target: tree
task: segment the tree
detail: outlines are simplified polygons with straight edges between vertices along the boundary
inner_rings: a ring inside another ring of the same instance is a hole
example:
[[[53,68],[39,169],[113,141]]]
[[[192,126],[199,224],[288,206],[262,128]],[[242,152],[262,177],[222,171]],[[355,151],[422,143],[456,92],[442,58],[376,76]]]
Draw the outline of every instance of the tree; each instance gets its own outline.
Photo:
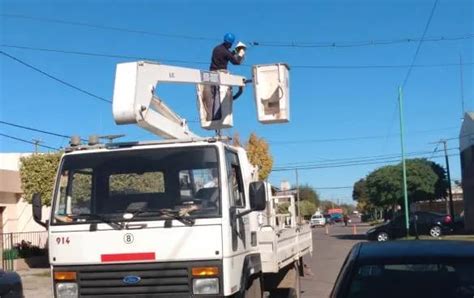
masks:
[[[310,217],[316,212],[317,208],[317,207],[314,202],[307,200],[303,200],[301,201],[300,201],[298,205],[297,205],[299,209],[299,214],[306,219]]]
[[[320,204],[319,195],[312,187],[307,184],[299,187],[299,195],[300,201],[307,201],[311,202],[315,204],[315,206],[319,206]]]
[[[407,189],[410,202],[431,200],[442,198],[446,193],[447,184],[444,172],[441,167],[433,162],[423,159],[411,159],[406,161],[407,171]],[[367,193],[372,204],[381,207],[388,207],[398,204],[403,205],[402,168],[401,163],[397,165],[391,165],[382,167],[369,174],[366,178]]]
[[[44,204],[49,206],[51,202],[53,188],[54,186],[55,178],[59,163],[62,153],[50,153],[46,154],[35,154],[20,158],[20,176],[25,200],[31,203],[33,194],[40,193]]]
[[[273,159],[270,152],[268,143],[262,138],[259,138],[255,133],[251,133],[248,141],[245,147],[246,147],[247,153],[250,163],[254,165],[254,166],[258,166],[259,172],[259,180],[265,180],[270,174],[272,169],[273,163]]]
[[[238,147],[242,147],[240,136],[241,135],[237,132],[234,132],[232,139],[232,145]]]
[[[365,201],[369,199],[367,189],[366,180],[362,178],[363,179],[358,180],[354,185],[352,194],[353,200],[358,201]]]

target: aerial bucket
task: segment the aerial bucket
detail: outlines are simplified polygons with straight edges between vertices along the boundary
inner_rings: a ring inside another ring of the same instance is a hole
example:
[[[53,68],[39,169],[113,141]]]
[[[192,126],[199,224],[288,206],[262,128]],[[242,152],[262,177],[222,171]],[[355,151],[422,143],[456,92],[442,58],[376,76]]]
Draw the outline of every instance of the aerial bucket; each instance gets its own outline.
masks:
[[[258,120],[263,124],[282,123],[289,122],[290,118],[289,93],[289,65],[282,63],[276,63],[278,64],[257,65],[253,66],[253,80]]]

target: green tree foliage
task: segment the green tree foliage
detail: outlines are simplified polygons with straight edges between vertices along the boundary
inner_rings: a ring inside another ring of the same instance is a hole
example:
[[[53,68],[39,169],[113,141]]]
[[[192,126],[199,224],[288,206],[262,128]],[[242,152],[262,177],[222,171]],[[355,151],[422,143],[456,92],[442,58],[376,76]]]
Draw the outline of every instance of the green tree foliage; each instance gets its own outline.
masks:
[[[354,185],[352,194],[353,200],[357,201],[364,200],[368,200],[368,195],[366,181],[365,179],[359,179]]]
[[[299,202],[298,206],[299,210],[301,216],[307,219],[309,218],[316,212],[317,208],[316,204],[312,201],[307,200],[303,200]]]
[[[367,188],[367,184],[365,179],[359,179],[354,185],[352,194],[353,200],[357,201],[357,209],[360,211],[365,213],[370,212],[373,210],[374,206],[370,200],[369,197]]]
[[[319,194],[310,186],[307,184],[299,187],[299,197],[301,201],[307,201],[312,202],[316,205],[314,206],[319,206],[320,204]]]
[[[49,206],[51,202],[52,192],[55,180],[56,173],[59,165],[59,161],[62,153],[50,153],[46,154],[36,154],[20,158],[20,173],[24,198],[30,203],[34,193],[40,193],[44,204]]]
[[[115,174],[110,177],[110,192],[113,196],[113,194],[126,194],[149,193],[162,193],[165,191],[164,184],[164,178],[163,173],[159,172],[146,172],[148,173],[138,174],[131,173],[129,174]]]
[[[282,214],[284,214],[289,213],[289,209],[290,203],[288,202],[282,202],[284,203],[279,203],[277,206],[277,213]]]
[[[411,159],[406,161],[407,169],[407,185],[408,195],[411,202],[438,199],[442,198],[446,193],[447,185],[444,170],[439,165],[425,159]],[[397,204],[402,204],[403,200],[402,177],[402,167],[399,163],[398,165],[391,165],[382,167],[369,174],[366,178],[366,184],[367,192],[371,204],[381,207],[388,207]]]
[[[263,138],[259,138],[255,133],[251,133],[248,141],[245,147],[246,148],[248,157],[251,164],[258,166],[259,170],[259,180],[264,180],[270,175],[273,165],[273,159],[268,144]]]

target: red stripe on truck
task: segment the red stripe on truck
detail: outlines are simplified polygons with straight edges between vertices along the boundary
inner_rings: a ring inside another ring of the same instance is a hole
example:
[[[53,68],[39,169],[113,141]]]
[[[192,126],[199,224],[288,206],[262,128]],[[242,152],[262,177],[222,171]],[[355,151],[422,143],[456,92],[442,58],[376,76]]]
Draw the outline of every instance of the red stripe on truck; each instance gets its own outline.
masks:
[[[134,253],[112,254],[102,254],[101,257],[101,262],[107,262],[126,261],[138,261],[151,260],[155,260],[155,253],[153,252],[148,252],[146,253]]]

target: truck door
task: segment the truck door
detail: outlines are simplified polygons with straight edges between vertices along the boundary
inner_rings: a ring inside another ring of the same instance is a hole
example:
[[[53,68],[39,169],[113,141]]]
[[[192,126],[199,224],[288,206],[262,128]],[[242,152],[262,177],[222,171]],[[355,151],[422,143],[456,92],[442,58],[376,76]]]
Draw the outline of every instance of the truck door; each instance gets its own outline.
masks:
[[[243,179],[238,156],[235,152],[226,149],[227,177],[229,193],[230,203],[231,208],[235,208],[236,214],[245,210],[245,195]],[[250,242],[250,235],[248,235],[249,221],[248,215],[240,217],[236,217],[235,220],[231,220],[232,236],[232,247],[233,251],[248,249]]]

